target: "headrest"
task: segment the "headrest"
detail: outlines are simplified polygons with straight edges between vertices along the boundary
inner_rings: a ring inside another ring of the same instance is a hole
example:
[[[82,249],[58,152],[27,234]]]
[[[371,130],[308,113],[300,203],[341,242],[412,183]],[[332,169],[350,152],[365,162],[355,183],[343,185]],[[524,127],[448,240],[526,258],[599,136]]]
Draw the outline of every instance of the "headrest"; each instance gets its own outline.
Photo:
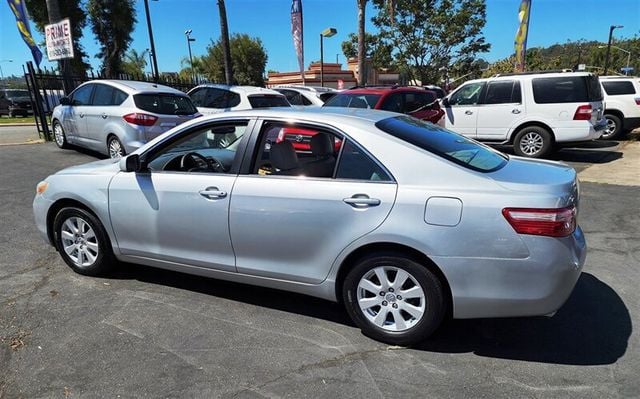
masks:
[[[270,159],[274,167],[280,170],[288,170],[296,168],[299,166],[298,163],[297,155],[293,146],[290,141],[283,141],[283,142],[272,144],[270,150]]]
[[[311,137],[310,143],[310,147],[313,155],[318,156],[332,155],[334,150],[334,141],[331,135],[324,133],[318,133]]]

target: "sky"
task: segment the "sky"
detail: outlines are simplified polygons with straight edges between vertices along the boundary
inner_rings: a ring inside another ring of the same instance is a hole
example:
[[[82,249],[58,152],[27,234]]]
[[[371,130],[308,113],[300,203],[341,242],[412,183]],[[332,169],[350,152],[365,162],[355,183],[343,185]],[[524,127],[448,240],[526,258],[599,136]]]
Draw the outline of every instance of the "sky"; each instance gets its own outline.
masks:
[[[528,41],[529,48],[581,39],[607,41],[610,25],[624,25],[613,33],[615,38],[629,38],[640,34],[640,0],[533,0]],[[205,55],[207,45],[219,38],[219,18],[216,0],[152,0],[149,4],[158,63],[160,72],[174,72],[181,69],[181,60],[189,55],[184,31],[191,28],[193,37],[192,50],[194,55]],[[261,40],[268,56],[267,70],[292,71],[298,68],[291,35],[290,14],[291,0],[226,0],[229,33],[246,33]],[[305,64],[320,58],[320,32],[329,27],[336,28],[338,33],[334,37],[324,39],[324,62],[346,62],[340,45],[350,33],[357,31],[357,13],[356,0],[303,0]],[[520,0],[487,0],[487,18],[483,33],[487,42],[491,44],[491,51],[480,56],[491,62],[513,54],[513,41],[518,25],[517,16]],[[6,1],[0,0],[0,66],[4,75],[22,75],[22,65],[31,58],[31,53],[20,37],[12,14]],[[135,27],[131,47],[142,52],[150,46],[143,1],[137,0],[135,4],[138,22]],[[94,57],[99,48],[88,26],[81,41],[90,56],[89,63],[97,70],[101,62]],[[376,13],[370,1],[366,11],[367,21],[366,30],[372,33],[376,30],[369,19]],[[36,42],[41,43],[45,40],[31,24]],[[53,66],[46,59],[46,51],[43,45],[41,49],[45,55],[41,66]]]

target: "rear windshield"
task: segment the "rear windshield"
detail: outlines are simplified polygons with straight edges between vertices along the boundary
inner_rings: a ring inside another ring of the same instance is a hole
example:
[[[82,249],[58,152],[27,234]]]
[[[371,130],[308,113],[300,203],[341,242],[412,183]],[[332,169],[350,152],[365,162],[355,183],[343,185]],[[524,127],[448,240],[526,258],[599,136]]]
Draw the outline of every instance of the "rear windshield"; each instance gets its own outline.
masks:
[[[603,96],[598,77],[590,75],[588,76],[566,76],[556,77],[534,78],[532,82],[534,98],[535,102],[539,104],[558,103],[570,103],[602,101]]]
[[[632,82],[630,81],[603,81],[602,84],[606,93],[609,95],[624,95],[635,94],[636,92]]]
[[[481,172],[491,172],[502,168],[507,163],[508,159],[505,155],[482,144],[468,139],[463,136],[427,122],[408,116],[398,116],[379,121],[375,125],[381,130],[393,136],[437,155],[464,167]]]
[[[359,94],[352,93],[348,94],[338,94],[328,100],[324,105],[325,106],[343,107],[356,108],[368,108],[373,109],[377,103],[381,96],[382,95],[376,94]]]
[[[138,94],[133,96],[136,107],[142,110],[158,114],[171,115],[191,115],[197,113],[197,110],[191,101],[189,97],[180,95],[156,93],[150,93],[146,94]]]
[[[248,97],[250,103],[252,108],[257,108],[280,107],[289,107],[291,106],[284,96],[274,95],[253,95]]]

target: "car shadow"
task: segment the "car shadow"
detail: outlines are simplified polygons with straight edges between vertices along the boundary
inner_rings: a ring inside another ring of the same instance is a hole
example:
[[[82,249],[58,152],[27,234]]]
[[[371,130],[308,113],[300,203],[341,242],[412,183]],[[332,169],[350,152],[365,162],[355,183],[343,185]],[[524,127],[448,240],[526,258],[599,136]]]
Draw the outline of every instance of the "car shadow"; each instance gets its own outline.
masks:
[[[589,273],[582,273],[570,298],[554,317],[453,320],[446,321],[434,335],[411,349],[442,353],[473,353],[479,356],[556,364],[579,365],[599,365],[615,363],[625,353],[632,330],[632,322],[627,308],[622,300],[612,288]],[[124,264],[109,278],[137,280],[146,283],[167,286],[277,310],[321,319],[348,326],[354,326],[342,306],[328,301],[299,294],[207,278],[143,266]]]
[[[613,141],[592,141],[594,142],[583,143],[570,147],[562,147],[550,154],[546,159],[557,161],[599,164],[608,163],[623,157],[623,153],[616,150],[607,150],[608,147],[614,149],[618,147],[619,142]],[[495,148],[504,153],[514,155],[513,147],[504,145],[496,145]]]

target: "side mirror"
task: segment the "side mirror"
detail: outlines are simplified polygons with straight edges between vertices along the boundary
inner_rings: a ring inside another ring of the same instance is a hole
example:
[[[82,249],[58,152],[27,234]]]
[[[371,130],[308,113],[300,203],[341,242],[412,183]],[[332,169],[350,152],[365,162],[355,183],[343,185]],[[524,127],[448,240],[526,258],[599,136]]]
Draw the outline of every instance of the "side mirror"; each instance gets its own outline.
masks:
[[[126,172],[139,172],[141,169],[141,165],[140,158],[138,154],[132,154],[122,158],[119,162],[119,166],[121,171]]]
[[[61,106],[62,105],[72,105],[72,102],[70,98],[68,97],[62,97],[59,102]]]
[[[449,107],[450,105],[448,97],[444,97],[442,100],[442,105],[445,107]]]

